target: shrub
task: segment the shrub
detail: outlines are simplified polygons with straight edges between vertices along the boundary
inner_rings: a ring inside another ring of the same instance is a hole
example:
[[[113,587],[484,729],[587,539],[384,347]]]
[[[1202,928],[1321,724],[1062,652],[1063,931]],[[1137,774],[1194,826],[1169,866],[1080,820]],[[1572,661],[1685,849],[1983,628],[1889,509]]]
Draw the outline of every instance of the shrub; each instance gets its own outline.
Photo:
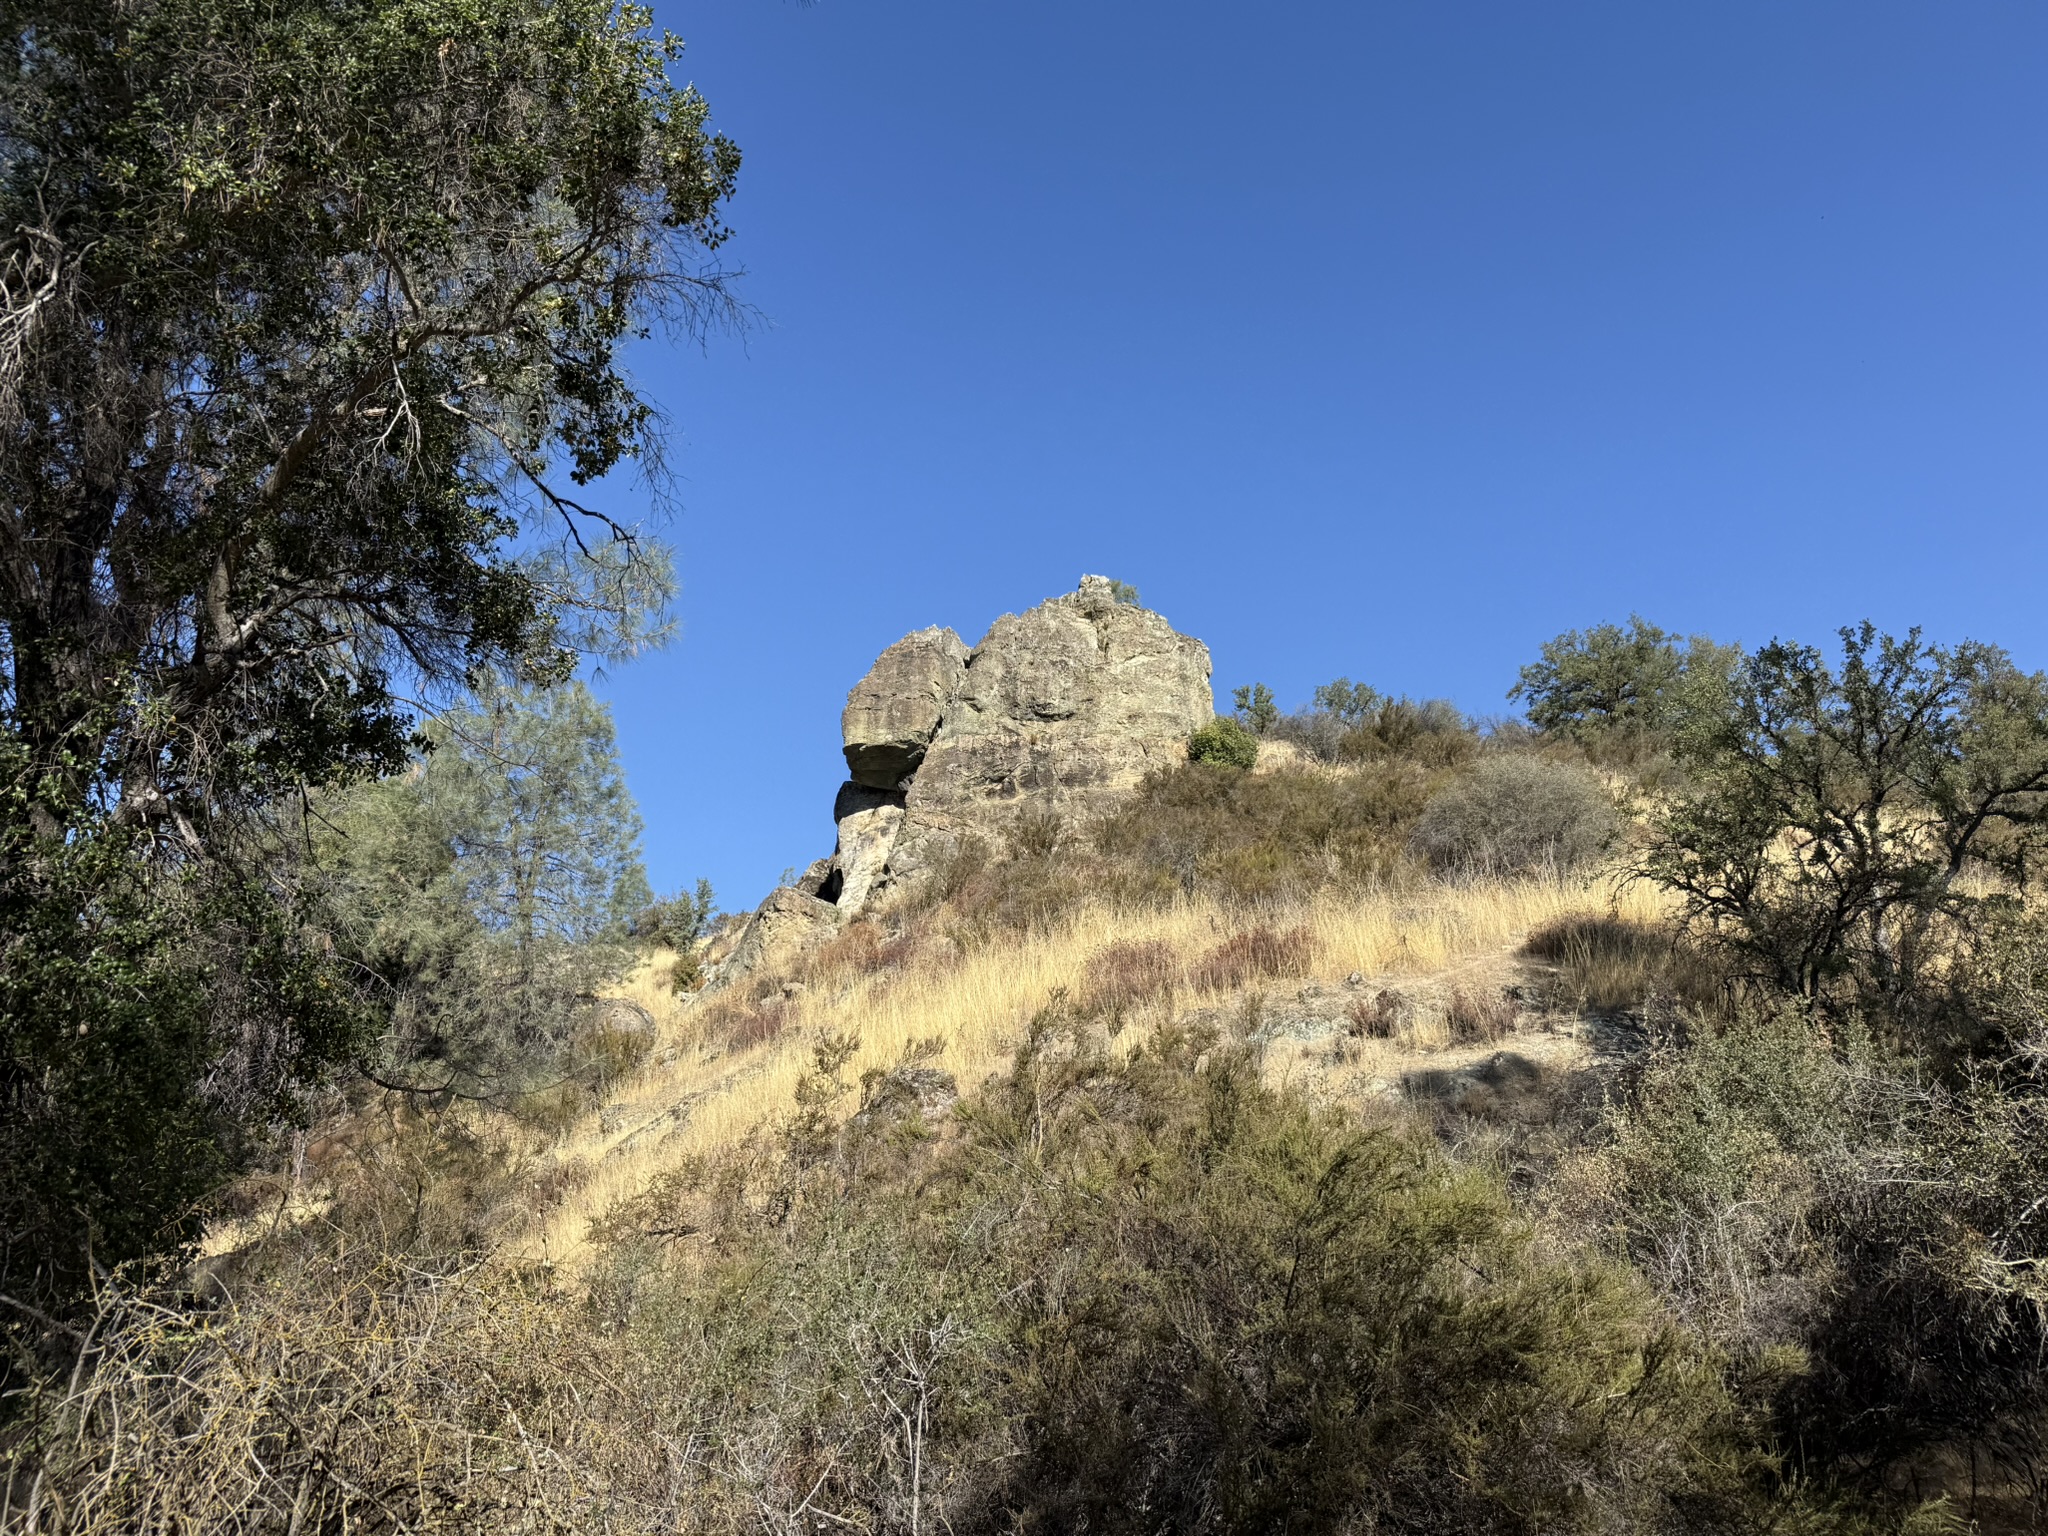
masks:
[[[1272,689],[1262,682],[1235,688],[1233,695],[1235,718],[1258,736],[1266,735],[1281,716]]]
[[[813,1180],[808,1197],[779,1205],[756,1194],[782,1177],[766,1165],[697,1173],[623,1227],[705,1234],[644,1270],[622,1315],[627,1349],[671,1396],[660,1417],[694,1427],[685,1506],[706,1530],[758,1529],[761,1511],[811,1507],[836,1526],[874,1530],[947,1530],[1248,1533],[1277,1530],[1383,1530],[1446,1536],[1777,1528],[1767,1461],[1746,1448],[1710,1360],[1675,1333],[1622,1272],[1534,1245],[1492,1174],[1456,1167],[1428,1143],[1319,1112],[1264,1085],[1248,1053],[1204,1032],[1169,1032],[1115,1057],[1084,1047],[1058,1017],[1040,1017],[1007,1072],[956,1110],[956,1134],[913,1144],[902,1160],[840,1158],[838,1180]],[[1844,1530],[1815,1511],[1804,1534]]]
[[[1181,982],[1181,963],[1172,946],[1162,941],[1132,941],[1113,945],[1097,953],[1089,962],[1083,1004],[1090,1013],[1105,1014],[1120,1021],[1130,1009],[1170,995]]]
[[[1281,716],[1269,733],[1273,739],[1292,744],[1308,757],[1321,763],[1332,764],[1341,760],[1343,743],[1349,730],[1340,717],[1325,709],[1305,709]]]
[[[1389,758],[1405,758],[1431,768],[1452,768],[1467,762],[1478,751],[1479,737],[1459,710],[1447,700],[1417,701],[1404,696],[1378,699],[1346,731],[1338,743],[1338,757],[1351,761],[1370,761]]]
[[[1517,1023],[1518,1011],[1515,1001],[1501,990],[1468,991],[1462,987],[1454,987],[1446,1003],[1445,1016],[1447,1031],[1454,1044],[1492,1043],[1513,1032]]]
[[[600,1090],[632,1072],[644,1062],[655,1046],[658,1032],[653,1018],[643,1007],[624,999],[610,998],[595,1004],[571,1040],[571,1062],[578,1074]]]
[[[105,1536],[136,1532],[455,1531],[517,1528],[508,1511],[574,1508],[581,1498],[578,1470],[602,1472],[624,1491],[650,1460],[619,1432],[625,1375],[607,1342],[582,1331],[575,1350],[560,1347],[577,1314],[568,1297],[487,1264],[430,1280],[415,1265],[348,1250],[311,1273],[248,1289],[201,1313],[170,1288],[106,1287],[92,1318],[93,1369],[57,1379],[1,1448],[13,1468],[38,1467],[11,1487],[0,1529]],[[504,1446],[539,1443],[571,1454],[505,1455]],[[530,1529],[569,1530],[553,1518]]]
[[[1826,1011],[1878,1015],[1910,1035],[1940,1006],[1954,955],[2004,903],[1986,885],[2025,892],[2048,846],[2048,811],[2039,786],[2048,781],[2048,675],[2021,673],[2006,653],[1974,642],[1948,648],[1882,635],[1868,623],[1842,631],[1840,667],[1831,667],[1815,649],[1775,641],[1747,659],[1716,712],[1693,719],[1679,740],[1680,757],[1695,776],[1691,790],[1657,805],[1640,871],[1680,899],[1689,928],[1711,938],[1740,972],[1763,987],[1799,996]]]
[[[1677,932],[1612,916],[1572,916],[1534,930],[1522,946],[1524,955],[1553,963],[1559,968],[1550,993],[1554,1005],[1612,1014],[1644,1008],[1653,999],[1662,998],[1698,1009],[1715,1007],[1722,999],[1721,977],[1706,959]]]
[[[1371,999],[1361,998],[1354,1001],[1347,1007],[1348,1033],[1355,1038],[1392,1038],[1410,1011],[1407,1001],[1401,993],[1392,989],[1381,989]]]
[[[1613,806],[1599,782],[1585,770],[1537,757],[1517,754],[1489,757],[1431,799],[1414,827],[1413,846],[1437,868],[1461,873],[1514,874],[1545,870],[1565,871],[1587,863],[1609,847],[1619,827]]]
[[[1662,747],[1690,711],[1714,707],[1742,653],[1696,635],[1681,649],[1677,637],[1632,615],[1627,628],[1605,623],[1586,632],[1572,631],[1543,644],[1539,660],[1524,667],[1508,699],[1526,701],[1529,721],[1540,730],[1572,740],[1608,759],[1631,763]]]
[[[654,944],[668,946],[687,955],[709,929],[717,914],[715,894],[709,880],[699,879],[693,891],[680,891],[671,896],[658,898],[635,914],[629,925],[630,935]]]
[[[1206,887],[1228,897],[1260,901],[1302,894],[1332,883],[1359,885],[1388,876],[1404,863],[1403,845],[1409,828],[1425,803],[1436,776],[1405,761],[1390,760],[1338,775],[1290,769],[1252,775],[1197,762],[1151,774],[1119,809],[1096,826],[1095,849],[1112,862],[1106,877],[1121,896],[1147,899]]]
[[[1026,810],[1011,823],[1009,839],[1014,855],[1021,857],[1047,858],[1058,852],[1067,840],[1069,829],[1065,818],[1054,808]]]
[[[1189,761],[1248,771],[1257,763],[1258,739],[1251,730],[1231,717],[1219,716],[1192,734],[1187,745]]]
[[[1860,1081],[1789,1011],[1695,1031],[1688,1040],[1666,1040],[1639,1063],[1625,1094],[1608,1110],[1608,1144],[1569,1172],[1556,1193],[1590,1232],[1617,1235],[1626,1255],[1700,1337],[1729,1356],[1740,1376],[1801,1347],[1831,1281],[1831,1263],[1813,1223],[1821,1187],[1847,1169],[1855,1139]]]
[[[1306,975],[1313,957],[1313,938],[1304,926],[1281,934],[1269,926],[1259,925],[1229,938],[1205,955],[1194,968],[1195,985],[1204,989],[1218,991],[1234,990],[1256,980]]]

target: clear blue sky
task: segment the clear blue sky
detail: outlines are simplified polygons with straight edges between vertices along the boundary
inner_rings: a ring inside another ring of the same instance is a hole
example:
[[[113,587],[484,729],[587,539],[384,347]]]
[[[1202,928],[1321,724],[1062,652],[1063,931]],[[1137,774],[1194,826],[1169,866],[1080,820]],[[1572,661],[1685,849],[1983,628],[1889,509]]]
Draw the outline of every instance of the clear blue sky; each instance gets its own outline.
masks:
[[[757,901],[782,868],[830,852],[840,705],[877,650],[912,627],[950,623],[972,643],[993,617],[1071,588],[1084,570],[1119,576],[1214,653],[1218,689],[1261,678],[1290,705],[1337,673],[1489,714],[1543,638],[1634,610],[1665,626],[1755,644],[1774,635],[1820,640],[1853,618],[2006,644],[2027,667],[2048,666],[2048,10],[2037,3],[1277,4],[950,0],[706,0],[657,12],[690,46],[682,66],[746,153],[730,251],[763,323],[745,339],[642,351],[638,371],[672,416],[681,481],[679,641],[606,679],[658,886],[710,876],[729,906]]]

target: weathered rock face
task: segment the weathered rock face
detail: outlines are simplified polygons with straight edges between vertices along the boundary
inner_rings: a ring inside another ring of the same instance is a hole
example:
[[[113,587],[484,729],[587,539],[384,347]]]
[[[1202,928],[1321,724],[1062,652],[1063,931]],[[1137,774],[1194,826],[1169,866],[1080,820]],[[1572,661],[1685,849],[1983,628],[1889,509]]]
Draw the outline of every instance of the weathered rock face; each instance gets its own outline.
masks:
[[[820,889],[843,913],[860,912],[878,885],[886,881],[889,858],[905,816],[905,794],[898,790],[876,790],[851,782],[843,786],[834,805],[839,838],[831,870]]]
[[[1188,735],[1213,717],[1208,650],[1197,640],[1178,634],[1162,616],[1115,599],[1109,580],[1090,576],[1077,592],[998,620],[971,653],[947,630],[927,630],[891,647],[852,694],[844,721],[846,756],[856,784],[873,784],[868,764],[905,762],[902,724],[936,716],[904,778],[904,808],[878,872],[860,884],[861,901],[950,852],[966,834],[998,839],[1006,822],[1027,806],[1077,817],[1094,813],[1152,769],[1182,759]],[[872,868],[882,833],[870,822],[855,834],[853,862]],[[842,861],[853,889],[846,823],[842,821]]]
[[[891,872],[899,878],[948,853],[967,833],[989,837],[1026,805],[1078,818],[1097,813],[1151,770],[1183,759],[1188,735],[1213,717],[1209,655],[1200,642],[1176,633],[1162,616],[1114,599],[1107,579],[1090,577],[1076,593],[997,620],[969,660],[957,702],[947,713],[909,790],[904,826],[891,857]]]
[[[1086,575],[1078,591],[999,619],[972,651],[949,628],[919,630],[888,648],[851,693],[841,722],[849,776],[835,803],[838,844],[829,866],[815,867],[798,886],[771,896],[719,974],[724,981],[779,951],[814,942],[974,836],[997,845],[1022,811],[1044,811],[1075,819],[1097,814],[1150,771],[1184,759],[1187,736],[1213,718],[1209,654],[1200,641],[1178,634],[1162,616],[1117,599],[1107,578]]]
[[[887,649],[851,693],[841,722],[850,777],[855,785],[886,791],[896,790],[917,770],[943,718],[953,704],[971,652],[952,630],[936,627],[910,634]]]
[[[837,907],[797,887],[784,887],[772,892],[748,920],[729,956],[720,962],[713,980],[719,984],[739,977],[772,960],[783,958],[828,940],[840,926]]]

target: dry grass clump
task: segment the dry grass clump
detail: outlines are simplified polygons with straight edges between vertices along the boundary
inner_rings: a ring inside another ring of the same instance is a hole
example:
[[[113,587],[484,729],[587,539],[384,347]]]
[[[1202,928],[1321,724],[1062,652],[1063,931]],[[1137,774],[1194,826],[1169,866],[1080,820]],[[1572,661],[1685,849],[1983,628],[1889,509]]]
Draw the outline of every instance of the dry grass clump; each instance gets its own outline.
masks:
[[[723,1028],[724,1038],[733,1048],[743,1050],[767,1044],[777,1038],[783,1031],[789,1011],[787,1006],[781,999],[771,999],[750,1004],[730,1016]]]
[[[1453,988],[1445,1004],[1445,1021],[1447,1032],[1452,1043],[1461,1045],[1493,1043],[1514,1032],[1519,1011],[1514,998],[1499,989],[1468,989],[1462,986]]]
[[[1552,989],[1554,1003],[1564,1008],[1601,1013],[1619,1013],[1640,1010],[1656,999],[1698,1007],[1714,1007],[1722,998],[1722,980],[1711,964],[1663,923],[1615,914],[1579,913],[1547,923],[1533,930],[1521,950],[1527,957],[1551,962],[1558,968]]]
[[[830,941],[808,954],[802,968],[805,980],[819,982],[842,982],[902,969],[914,961],[921,946],[921,935],[914,932],[892,935],[874,921],[863,918],[851,923]]]
[[[1112,944],[1089,959],[1081,1002],[1084,1012],[1121,1021],[1132,1010],[1169,997],[1182,985],[1183,966],[1172,945],[1156,939]]]
[[[1410,1014],[1409,1004],[1402,994],[1392,989],[1380,989],[1372,997],[1354,1000],[1347,1008],[1348,1034],[1355,1039],[1391,1039]]]
[[[629,1369],[602,1338],[578,1329],[576,1305],[546,1284],[492,1264],[433,1274],[399,1261],[331,1254],[317,1267],[198,1309],[177,1293],[108,1286],[77,1333],[78,1367],[17,1398],[4,1444],[11,1482],[0,1508],[0,1530],[54,1536],[191,1536],[228,1531],[397,1533],[584,1532],[605,1528],[664,1482],[685,1451],[648,1426],[626,1434],[618,1384]]]
[[[1314,938],[1306,924],[1281,933],[1269,925],[1261,924],[1234,935],[1207,953],[1193,970],[1196,986],[1209,991],[1234,991],[1259,980],[1307,976],[1314,956]]]

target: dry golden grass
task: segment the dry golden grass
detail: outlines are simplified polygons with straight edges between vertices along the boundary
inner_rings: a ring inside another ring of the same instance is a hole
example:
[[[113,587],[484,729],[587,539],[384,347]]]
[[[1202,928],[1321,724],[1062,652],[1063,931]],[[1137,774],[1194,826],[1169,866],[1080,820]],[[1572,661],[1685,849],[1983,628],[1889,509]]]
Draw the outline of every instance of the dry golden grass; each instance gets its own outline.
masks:
[[[618,1385],[630,1366],[601,1332],[579,1331],[575,1300],[492,1264],[444,1274],[349,1254],[306,1274],[221,1297],[198,1313],[177,1293],[105,1291],[82,1337],[92,1368],[38,1382],[12,1404],[6,1478],[0,1481],[0,1532],[10,1536],[191,1536],[219,1532],[572,1533],[601,1528],[591,1517],[601,1500],[604,1530],[674,1530],[673,1522],[643,1517],[674,1491],[677,1459]]]
[[[628,993],[656,1016],[662,1038],[649,1069],[618,1086],[614,1109],[573,1126],[553,1155],[589,1166],[591,1175],[547,1219],[529,1241],[532,1255],[572,1265],[582,1257],[590,1220],[689,1154],[735,1143],[787,1110],[819,1035],[839,1031],[860,1041],[849,1073],[895,1063],[915,1040],[943,1039],[943,1051],[934,1061],[969,1087],[1002,1065],[1031,1016],[1059,992],[1083,995],[1092,959],[1112,944],[1163,944],[1180,960],[1188,999],[1215,1001],[1193,985],[1205,955],[1255,924],[1308,931],[1316,978],[1424,976],[1515,945],[1533,928],[1569,915],[1603,912],[1646,918],[1656,914],[1655,897],[1641,887],[1598,881],[1528,880],[1438,886],[1360,897],[1323,896],[1295,910],[1247,915],[1208,901],[1126,911],[1091,906],[1049,932],[1019,935],[979,948],[928,953],[903,970],[815,984],[785,1005],[781,1033],[761,1044],[737,1049],[702,1026],[709,1009],[670,998],[660,991],[661,961],[650,962],[628,982]]]

